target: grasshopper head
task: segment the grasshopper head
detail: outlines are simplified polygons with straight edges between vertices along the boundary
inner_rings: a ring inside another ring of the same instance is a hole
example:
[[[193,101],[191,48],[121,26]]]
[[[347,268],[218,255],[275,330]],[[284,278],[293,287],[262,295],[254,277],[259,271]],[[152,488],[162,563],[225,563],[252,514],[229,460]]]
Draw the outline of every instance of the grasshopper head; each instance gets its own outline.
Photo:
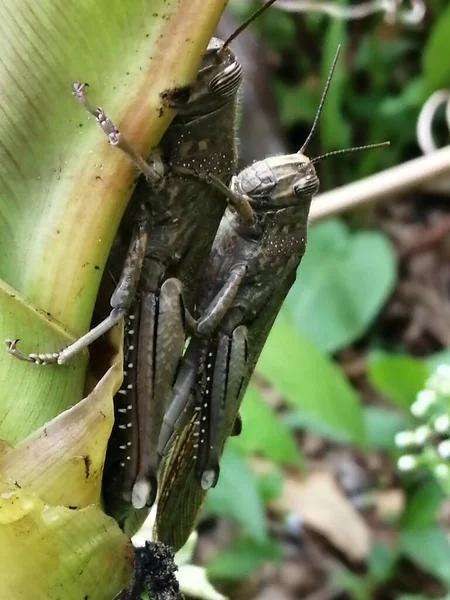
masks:
[[[283,208],[301,203],[305,199],[310,200],[312,196],[316,194],[319,188],[319,180],[312,162],[305,155],[297,153],[296,154],[275,156],[255,163],[241,172],[232,182],[232,188],[236,193],[246,195],[255,211]]]
[[[215,37],[211,39],[206,50],[198,75],[192,87],[189,101],[180,112],[182,115],[195,117],[209,114],[227,103],[234,100],[242,79],[242,66],[230,48],[230,44],[258,17],[278,0],[268,0],[231,34],[225,42]]]
[[[233,100],[241,83],[243,75],[241,65],[229,47],[225,47],[222,40],[213,37],[210,41],[202,60],[201,66],[196,79],[192,86],[188,103],[180,110],[180,114],[194,117],[208,114],[216,110],[228,102]]]

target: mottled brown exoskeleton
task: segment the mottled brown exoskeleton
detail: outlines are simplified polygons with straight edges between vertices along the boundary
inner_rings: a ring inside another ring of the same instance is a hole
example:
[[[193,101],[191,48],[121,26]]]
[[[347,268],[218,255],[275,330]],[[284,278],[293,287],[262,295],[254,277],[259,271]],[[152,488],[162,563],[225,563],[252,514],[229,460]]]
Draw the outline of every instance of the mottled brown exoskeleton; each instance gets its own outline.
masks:
[[[283,302],[296,277],[296,272],[305,251],[308,216],[311,200],[320,187],[314,164],[323,157],[311,160],[303,153],[315,129],[337,59],[336,54],[312,130],[301,150],[295,154],[272,157],[254,164],[232,179],[230,190],[248,200],[254,212],[254,221],[250,224],[244,223],[232,206],[226,210],[213,244],[202,285],[197,298],[197,307],[201,318],[197,321],[196,330],[184,355],[174,388],[172,400],[163,422],[158,448],[160,458],[164,461],[160,481],[155,529],[156,538],[178,549],[183,545],[193,528],[207,490],[216,484],[219,474],[219,461],[226,439],[240,431],[239,406],[267,337]],[[185,416],[193,409],[196,415],[183,427]]]
[[[226,42],[213,38],[208,45],[197,77],[190,89],[188,101],[177,105],[178,112],[155,153],[146,161],[135,152],[102,109],[93,107],[86,98],[86,84],[73,84],[73,94],[96,119],[112,144],[127,153],[146,178],[139,181],[119,229],[119,248],[123,240],[129,241],[124,267],[111,300],[112,311],[108,317],[84,336],[60,352],[24,355],[18,350],[15,342],[7,342],[9,351],[19,358],[40,364],[65,363],[126,316],[124,382],[115,399],[116,421],[108,452],[105,473],[105,501],[108,509],[122,522],[119,512],[130,505],[139,510],[152,505],[156,494],[158,462],[156,448],[159,432],[185,342],[185,316],[193,310],[193,299],[227,201],[233,204],[243,221],[252,222],[252,209],[247,201],[227,187],[236,168],[236,124],[237,92],[242,79],[242,68],[228,45],[241,30],[241,26]],[[276,0],[270,0],[246,22],[245,26]]]

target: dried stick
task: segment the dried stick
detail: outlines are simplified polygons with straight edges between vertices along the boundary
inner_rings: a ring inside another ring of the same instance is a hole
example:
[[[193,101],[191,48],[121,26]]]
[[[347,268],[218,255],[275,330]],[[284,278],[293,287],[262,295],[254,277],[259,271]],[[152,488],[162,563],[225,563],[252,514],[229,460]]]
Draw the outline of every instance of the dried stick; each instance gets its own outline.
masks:
[[[430,182],[446,177],[450,179],[450,145],[433,153],[417,158],[345,186],[336,189],[316,196],[311,207],[310,218],[311,222],[319,221],[338,214],[348,210],[384,200],[391,200],[395,197],[421,187]]]

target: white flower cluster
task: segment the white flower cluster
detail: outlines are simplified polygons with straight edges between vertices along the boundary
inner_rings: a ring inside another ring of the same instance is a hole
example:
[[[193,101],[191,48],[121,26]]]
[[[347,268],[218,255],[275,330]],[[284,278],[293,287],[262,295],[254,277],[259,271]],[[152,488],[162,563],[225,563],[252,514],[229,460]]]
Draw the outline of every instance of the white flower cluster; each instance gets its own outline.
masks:
[[[423,422],[414,430],[398,432],[395,437],[395,444],[400,449],[409,451],[398,459],[397,466],[399,470],[405,472],[412,471],[420,466],[426,466],[432,469],[435,475],[450,488],[450,365],[440,365],[426,383],[425,388],[418,393],[415,401],[410,408],[412,415]]]

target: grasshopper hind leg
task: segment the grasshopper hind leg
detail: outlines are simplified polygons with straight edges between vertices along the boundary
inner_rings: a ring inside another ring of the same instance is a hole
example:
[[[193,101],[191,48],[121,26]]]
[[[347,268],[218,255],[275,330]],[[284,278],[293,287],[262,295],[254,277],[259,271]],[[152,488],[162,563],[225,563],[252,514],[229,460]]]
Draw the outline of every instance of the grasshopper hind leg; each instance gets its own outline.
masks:
[[[238,413],[241,397],[242,385],[246,371],[248,355],[247,344],[247,328],[243,326],[238,326],[231,335],[220,332],[207,353],[201,388],[199,412],[199,445],[196,469],[196,474],[203,490],[207,490],[216,485],[220,474],[219,463],[220,457],[226,440],[229,436],[240,432],[241,422]]]
[[[138,336],[136,398],[137,402],[139,453],[139,466],[136,479],[132,489],[131,500],[134,508],[139,509],[154,504],[157,488],[157,474],[159,463],[157,451],[158,439],[172,391],[172,387],[182,354],[185,340],[185,311],[182,295],[182,284],[177,278],[169,278],[163,282],[158,293],[142,292],[140,300],[140,327]]]
[[[25,354],[17,349],[17,340],[6,340],[6,346],[9,353],[19,359],[41,365],[56,364],[63,365],[119,323],[129,311],[139,283],[148,240],[148,225],[145,207],[141,206],[138,215],[119,281],[110,301],[111,311],[109,315],[95,327],[66,347],[58,352],[48,353],[35,353]]]

